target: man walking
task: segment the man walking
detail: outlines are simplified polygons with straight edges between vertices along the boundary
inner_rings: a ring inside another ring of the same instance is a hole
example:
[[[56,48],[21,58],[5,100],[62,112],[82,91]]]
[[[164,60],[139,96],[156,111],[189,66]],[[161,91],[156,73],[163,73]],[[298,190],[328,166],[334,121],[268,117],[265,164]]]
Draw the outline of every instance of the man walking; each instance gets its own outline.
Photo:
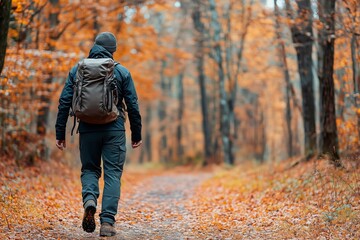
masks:
[[[96,226],[94,216],[96,209],[99,192],[98,182],[101,175],[101,158],[103,162],[104,174],[104,185],[100,218],[101,225],[100,236],[114,236],[116,232],[114,226],[120,195],[120,180],[122,175],[126,152],[124,123],[125,117],[122,107],[123,99],[125,102],[130,122],[132,147],[137,148],[142,144],[141,135],[141,117],[139,112],[138,99],[132,78],[129,71],[124,67],[113,61],[113,54],[116,50],[117,44],[116,38],[111,32],[99,33],[87,58],[71,69],[59,100],[58,112],[56,124],[56,145],[61,151],[66,147],[65,136],[66,124],[70,110],[80,119],[78,130],[80,134],[79,144],[81,163],[81,177],[84,212],[82,226],[85,232],[93,232]],[[105,117],[80,118],[90,112],[94,114],[94,110],[89,110],[98,96],[101,102],[94,107],[106,109],[96,111],[106,113]],[[94,85],[98,84],[100,78],[101,87],[96,89]],[[83,110],[85,104],[89,104],[89,109]],[[104,97],[99,89],[105,89]],[[98,70],[93,66],[100,66]],[[110,83],[113,79],[115,84]],[[102,80],[100,76],[105,76]]]

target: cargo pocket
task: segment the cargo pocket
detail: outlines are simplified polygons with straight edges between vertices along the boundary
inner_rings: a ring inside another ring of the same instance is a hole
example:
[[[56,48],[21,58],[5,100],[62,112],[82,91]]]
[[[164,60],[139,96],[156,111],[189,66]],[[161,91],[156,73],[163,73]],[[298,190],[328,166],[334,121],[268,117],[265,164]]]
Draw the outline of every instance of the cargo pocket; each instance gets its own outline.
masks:
[[[119,155],[120,153],[119,160],[119,164],[121,165],[121,169],[123,169],[123,166],[125,162],[126,154],[126,147],[125,142],[124,144],[120,144],[119,147],[119,152],[120,150]]]

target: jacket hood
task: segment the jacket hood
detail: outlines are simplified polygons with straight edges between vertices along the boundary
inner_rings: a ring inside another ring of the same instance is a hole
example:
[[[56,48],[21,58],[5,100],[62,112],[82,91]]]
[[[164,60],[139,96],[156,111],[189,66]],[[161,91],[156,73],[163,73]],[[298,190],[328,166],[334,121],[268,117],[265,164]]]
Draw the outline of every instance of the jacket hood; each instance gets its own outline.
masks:
[[[95,44],[94,44],[90,51],[88,58],[112,58],[113,60],[113,55],[103,47],[99,45]]]

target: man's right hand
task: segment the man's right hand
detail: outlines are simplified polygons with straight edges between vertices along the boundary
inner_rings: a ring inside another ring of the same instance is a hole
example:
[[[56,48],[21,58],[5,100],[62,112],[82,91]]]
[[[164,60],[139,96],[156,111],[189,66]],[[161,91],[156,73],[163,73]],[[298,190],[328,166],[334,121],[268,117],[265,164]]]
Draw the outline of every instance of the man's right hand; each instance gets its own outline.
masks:
[[[58,149],[63,150],[66,148],[66,144],[65,140],[56,140],[56,147],[57,145]]]

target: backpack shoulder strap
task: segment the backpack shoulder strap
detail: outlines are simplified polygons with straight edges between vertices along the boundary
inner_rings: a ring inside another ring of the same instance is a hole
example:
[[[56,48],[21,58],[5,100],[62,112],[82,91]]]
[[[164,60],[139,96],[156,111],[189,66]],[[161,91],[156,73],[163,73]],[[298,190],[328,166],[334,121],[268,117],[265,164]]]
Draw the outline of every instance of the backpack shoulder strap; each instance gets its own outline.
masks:
[[[115,72],[114,70],[115,76],[117,72],[118,73],[119,79],[122,80],[123,80],[123,76],[124,77],[121,72],[120,69],[117,68],[117,66],[121,66],[121,64],[117,62],[115,62],[114,67]]]
[[[118,65],[121,66],[121,64],[117,62],[115,62],[114,69],[115,77],[117,72],[118,76],[118,79],[121,80],[117,83],[119,83],[118,88],[122,95],[122,91],[123,93],[121,86],[122,88],[122,82],[124,78],[124,77],[120,69],[117,68]],[[122,101],[120,105],[122,111],[123,111],[124,117],[126,120],[125,116],[125,112],[127,112],[127,110],[123,101]]]

